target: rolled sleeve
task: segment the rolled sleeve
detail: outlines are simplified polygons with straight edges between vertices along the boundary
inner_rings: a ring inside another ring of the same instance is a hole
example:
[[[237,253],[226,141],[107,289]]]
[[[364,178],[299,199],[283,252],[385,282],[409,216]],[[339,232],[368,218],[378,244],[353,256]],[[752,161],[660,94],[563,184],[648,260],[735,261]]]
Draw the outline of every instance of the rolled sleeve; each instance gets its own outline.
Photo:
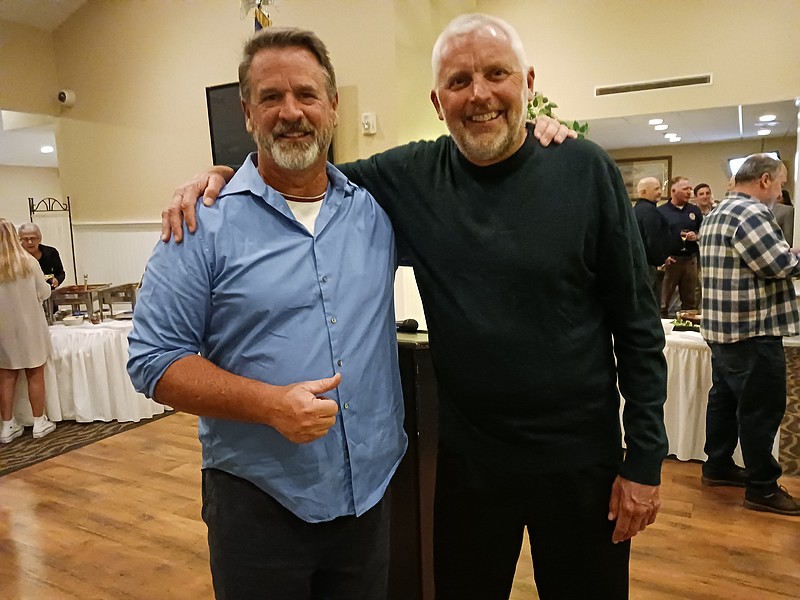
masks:
[[[184,230],[184,241],[180,244],[159,242],[147,265],[139,297],[134,312],[133,329],[129,337],[129,356],[127,368],[134,387],[152,399],[156,385],[168,367],[177,360],[201,352],[211,309],[212,272],[203,237],[202,226],[198,219],[198,231],[193,235]]]

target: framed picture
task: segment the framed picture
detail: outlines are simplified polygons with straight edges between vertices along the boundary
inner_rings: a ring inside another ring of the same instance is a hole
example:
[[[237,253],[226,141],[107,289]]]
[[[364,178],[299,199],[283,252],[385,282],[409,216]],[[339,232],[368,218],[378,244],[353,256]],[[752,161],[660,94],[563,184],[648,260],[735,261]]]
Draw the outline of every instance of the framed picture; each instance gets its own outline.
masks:
[[[625,159],[614,159],[620,171],[628,193],[631,200],[635,200],[638,196],[636,188],[637,183],[644,177],[655,177],[662,183],[662,198],[665,196],[664,191],[664,186],[672,176],[672,156],[658,156],[652,157]]]

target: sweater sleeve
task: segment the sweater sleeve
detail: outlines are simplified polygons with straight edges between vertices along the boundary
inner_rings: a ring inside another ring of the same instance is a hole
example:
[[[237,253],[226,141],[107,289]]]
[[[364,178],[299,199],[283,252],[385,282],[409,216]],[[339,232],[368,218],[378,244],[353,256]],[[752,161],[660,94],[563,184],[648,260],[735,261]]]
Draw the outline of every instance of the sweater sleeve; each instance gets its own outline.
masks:
[[[603,259],[598,276],[601,300],[613,337],[619,388],[625,400],[623,419],[627,452],[620,474],[624,478],[647,485],[659,485],[661,465],[668,449],[663,410],[666,394],[666,363],[663,353],[665,340],[657,303],[650,286],[645,255],[633,212],[619,171],[607,155],[603,162],[597,187],[601,206],[601,228],[600,241]]]

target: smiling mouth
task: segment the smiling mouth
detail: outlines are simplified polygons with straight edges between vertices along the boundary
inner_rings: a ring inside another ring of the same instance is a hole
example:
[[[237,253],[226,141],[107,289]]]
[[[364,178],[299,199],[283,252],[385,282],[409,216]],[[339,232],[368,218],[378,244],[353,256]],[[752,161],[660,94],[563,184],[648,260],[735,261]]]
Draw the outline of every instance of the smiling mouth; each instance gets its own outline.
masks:
[[[470,116],[469,119],[470,121],[480,123],[491,121],[499,117],[502,113],[499,111],[492,111],[483,113]]]
[[[300,138],[305,137],[309,135],[313,135],[313,132],[301,131],[296,131],[294,132],[284,132],[279,134],[278,137],[291,140]]]

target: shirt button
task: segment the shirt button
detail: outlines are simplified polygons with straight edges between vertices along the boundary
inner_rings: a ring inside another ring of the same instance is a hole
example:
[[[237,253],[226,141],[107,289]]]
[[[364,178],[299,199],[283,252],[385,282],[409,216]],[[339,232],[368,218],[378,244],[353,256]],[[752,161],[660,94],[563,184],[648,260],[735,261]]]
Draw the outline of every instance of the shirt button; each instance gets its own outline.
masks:
[[[336,317],[331,317],[330,319],[330,323],[332,324],[336,324],[337,320]]]
[[[338,360],[337,362],[337,366],[341,367],[342,365],[343,367],[343,362],[342,360]]]
[[[328,281],[328,277],[327,276],[323,276],[321,279],[322,282],[325,283]]]
[[[345,403],[344,405],[344,409],[347,410],[349,409],[349,403]]]

